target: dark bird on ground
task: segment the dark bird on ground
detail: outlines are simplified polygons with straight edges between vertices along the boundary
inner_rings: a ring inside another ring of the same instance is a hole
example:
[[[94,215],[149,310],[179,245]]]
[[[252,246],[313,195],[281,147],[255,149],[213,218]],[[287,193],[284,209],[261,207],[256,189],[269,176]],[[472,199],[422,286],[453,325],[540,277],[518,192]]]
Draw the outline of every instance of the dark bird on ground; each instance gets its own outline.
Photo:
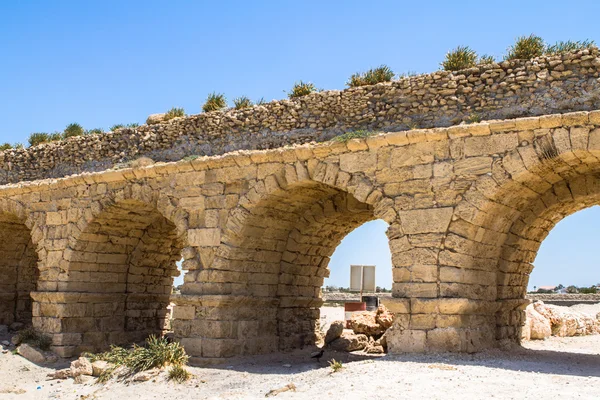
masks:
[[[311,358],[315,358],[319,363],[320,361],[320,359],[323,355],[325,350],[323,349],[322,349],[319,351],[311,353]]]

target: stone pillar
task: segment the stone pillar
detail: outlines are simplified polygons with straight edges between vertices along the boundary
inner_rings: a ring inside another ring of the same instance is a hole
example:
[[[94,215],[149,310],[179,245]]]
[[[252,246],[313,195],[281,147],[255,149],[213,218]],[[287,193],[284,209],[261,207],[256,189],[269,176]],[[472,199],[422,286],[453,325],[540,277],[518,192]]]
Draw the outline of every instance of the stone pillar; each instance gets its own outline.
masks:
[[[470,269],[458,252],[462,251],[464,243],[456,244],[449,229],[453,211],[452,207],[400,211],[399,220],[392,223],[388,231],[393,264],[393,298],[382,301],[395,315],[394,324],[387,333],[389,351],[393,353],[408,352],[474,352],[491,346],[495,339],[495,275],[489,272]],[[494,287],[493,293],[480,288],[481,281]],[[452,247],[452,255],[447,251]]]
[[[175,303],[172,324],[175,336],[185,348],[190,357],[190,362],[194,364],[203,364],[222,361],[222,358],[244,355],[259,354],[274,352],[278,350],[277,314],[278,304],[277,299],[246,296],[222,295],[183,295],[173,295],[171,301]]]

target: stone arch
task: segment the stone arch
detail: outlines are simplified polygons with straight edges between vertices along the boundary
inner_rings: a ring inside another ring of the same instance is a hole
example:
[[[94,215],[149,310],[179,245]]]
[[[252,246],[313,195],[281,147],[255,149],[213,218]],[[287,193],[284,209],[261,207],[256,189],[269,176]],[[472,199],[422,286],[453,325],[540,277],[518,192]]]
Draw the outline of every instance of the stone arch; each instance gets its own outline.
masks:
[[[110,195],[92,205],[83,222],[77,226],[64,256],[67,266],[59,275],[58,293],[54,297],[49,293],[46,302],[59,304],[62,335],[55,345],[73,347],[75,352],[104,349],[109,344],[131,343],[142,340],[149,335],[165,333],[169,324],[169,305],[173,279],[179,273],[176,265],[187,247],[187,214],[174,206],[168,198],[156,193],[145,186],[135,184]]]
[[[40,236],[36,235],[36,241],[33,240],[32,229],[35,229],[35,224],[29,213],[21,203],[10,199],[0,199],[0,274],[2,278],[0,285],[0,325],[17,322],[29,325],[32,320],[32,304],[31,293],[36,290],[40,273],[38,265],[39,259],[37,246]]]
[[[525,296],[529,275],[533,268],[533,262],[542,241],[559,221],[577,211],[600,203],[600,130],[576,126],[569,129],[561,128],[545,131],[494,161],[491,175],[480,177],[465,194],[463,200],[457,205],[446,241],[446,256],[441,258],[441,269],[452,268],[446,276],[461,281],[464,286],[460,296],[479,303],[478,313],[486,318],[495,315],[495,339],[500,340],[520,341],[520,333],[524,318]]]
[[[237,207],[231,210],[212,263],[196,273],[195,281],[204,295],[227,295],[230,301],[221,317],[214,309],[211,317],[214,321],[197,321],[203,325],[202,357],[216,356],[205,344],[218,339],[221,346],[229,340],[230,348],[221,349],[219,356],[263,353],[300,347],[314,343],[321,302],[320,291],[324,279],[329,273],[327,267],[331,255],[342,239],[351,231],[369,220],[391,216],[384,211],[391,205],[383,200],[382,194],[363,173],[351,174],[340,171],[336,164],[323,162],[307,163],[298,162],[294,164],[279,164],[273,168],[277,171],[250,185]]]

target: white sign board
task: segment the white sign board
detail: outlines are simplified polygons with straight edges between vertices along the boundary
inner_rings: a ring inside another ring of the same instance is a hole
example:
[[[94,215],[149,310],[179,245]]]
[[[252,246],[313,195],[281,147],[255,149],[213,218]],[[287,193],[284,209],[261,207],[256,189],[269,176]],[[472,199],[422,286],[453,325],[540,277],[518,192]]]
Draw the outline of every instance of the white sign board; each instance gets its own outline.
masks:
[[[351,265],[350,272],[350,291],[358,291],[375,292],[376,287],[375,282],[375,265]]]

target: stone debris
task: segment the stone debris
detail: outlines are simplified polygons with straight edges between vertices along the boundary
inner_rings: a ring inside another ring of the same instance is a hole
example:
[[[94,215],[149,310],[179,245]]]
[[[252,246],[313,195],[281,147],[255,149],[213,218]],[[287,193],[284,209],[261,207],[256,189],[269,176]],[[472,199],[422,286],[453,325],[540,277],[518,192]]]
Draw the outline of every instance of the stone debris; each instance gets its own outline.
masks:
[[[377,337],[381,336],[386,330],[392,326],[393,320],[393,316],[384,305],[380,305],[375,312],[367,311],[354,312],[349,321],[349,328],[353,330],[356,333],[361,333],[368,336]]]
[[[385,352],[385,348],[384,350],[383,346],[372,343],[374,344],[370,344],[364,349],[365,353],[370,354],[384,354]]]
[[[79,375],[75,377],[74,378],[73,380],[75,384],[86,384],[91,383],[95,380],[94,379],[92,376],[88,375]]]
[[[329,344],[330,343],[341,336],[344,330],[344,321],[335,321],[333,322],[332,322],[325,336],[325,345]]]
[[[552,335],[562,337],[580,336],[600,333],[600,319],[598,315],[594,316],[572,310],[567,307],[563,307],[546,304],[541,301],[537,301],[528,305],[525,310],[526,319],[522,331],[522,339],[526,340],[545,339]]]
[[[54,353],[41,350],[26,343],[24,343],[19,345],[17,349],[17,353],[25,358],[30,361],[37,364],[46,364],[53,363],[57,361],[57,357]]]
[[[152,379],[159,375],[161,371],[160,369],[152,369],[150,370],[144,371],[137,373],[132,377],[132,381],[137,382],[144,382]]]
[[[72,376],[70,368],[66,369],[58,370],[52,373],[50,373],[46,376],[50,379],[56,379],[63,380],[68,378]]]
[[[71,362],[70,370],[71,376],[75,378],[81,375],[85,375],[92,376],[93,374],[93,368],[92,364],[88,358],[84,357],[80,357],[76,360]]]
[[[273,397],[279,394],[284,392],[291,391],[295,392],[297,388],[296,388],[295,384],[291,383],[290,383],[281,388],[277,389],[271,390],[264,396],[267,397]]]
[[[552,332],[551,325],[550,321],[543,315],[538,312],[534,307],[526,307],[526,322],[523,329],[523,338],[526,340],[542,340],[546,339],[551,336]]]
[[[101,375],[114,367],[114,365],[105,361],[101,360],[97,360],[92,363],[92,376],[97,377]]]
[[[367,336],[363,334],[357,334],[349,330],[344,330],[341,336],[330,343],[327,347],[333,350],[349,352],[361,350],[365,349],[369,343],[369,340]]]
[[[153,125],[165,122],[166,117],[166,113],[156,113],[148,116],[146,123],[148,125]]]

